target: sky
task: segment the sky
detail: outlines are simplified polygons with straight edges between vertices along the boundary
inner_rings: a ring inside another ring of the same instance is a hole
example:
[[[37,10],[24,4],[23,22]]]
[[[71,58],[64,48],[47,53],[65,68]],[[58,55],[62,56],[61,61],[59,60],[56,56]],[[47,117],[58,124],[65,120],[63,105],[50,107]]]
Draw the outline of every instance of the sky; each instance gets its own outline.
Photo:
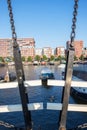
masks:
[[[70,40],[71,28],[72,24],[73,12],[74,0],[11,0],[12,2],[12,6],[15,25],[17,36],[17,38],[34,38],[35,40],[35,44],[36,48],[49,47],[55,48],[56,47],[62,46],[66,47],[66,41]],[[84,44],[84,47],[87,47],[87,0],[79,0],[79,4],[78,11],[76,27],[76,35],[75,40],[83,40]],[[0,38],[12,38],[11,29],[9,17],[8,11],[7,0],[0,0]]]

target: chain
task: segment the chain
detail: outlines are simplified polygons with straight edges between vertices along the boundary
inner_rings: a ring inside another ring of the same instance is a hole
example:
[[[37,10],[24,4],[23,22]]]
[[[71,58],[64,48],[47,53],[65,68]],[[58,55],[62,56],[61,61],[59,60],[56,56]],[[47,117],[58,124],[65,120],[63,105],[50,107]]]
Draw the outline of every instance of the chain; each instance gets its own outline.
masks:
[[[81,130],[87,128],[87,123],[85,123],[83,124],[78,126],[74,128],[68,129],[69,130]]]
[[[87,128],[87,123],[85,123],[83,124],[78,126],[78,128]]]
[[[74,45],[73,42],[74,42],[75,34],[76,24],[77,18],[76,17],[77,15],[78,3],[79,0],[73,0],[75,1],[73,14],[72,25],[71,29],[72,28],[70,39],[71,37],[71,41],[70,45],[71,49]]]
[[[8,7],[10,20],[11,25],[12,35],[13,43],[16,48],[17,45],[17,35],[16,35],[14,22],[13,15],[12,11],[11,0],[7,0]]]
[[[5,127],[8,128],[15,128],[15,126],[10,124],[3,121],[0,121],[0,125]]]

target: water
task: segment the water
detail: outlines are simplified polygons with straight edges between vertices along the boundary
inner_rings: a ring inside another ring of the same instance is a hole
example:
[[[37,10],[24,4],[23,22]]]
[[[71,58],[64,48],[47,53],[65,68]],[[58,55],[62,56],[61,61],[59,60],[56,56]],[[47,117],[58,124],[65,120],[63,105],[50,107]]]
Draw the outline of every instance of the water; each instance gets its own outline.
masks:
[[[85,71],[87,72],[87,64],[81,65],[83,64],[77,64],[75,65],[74,66],[75,71],[76,70]]]
[[[61,102],[62,91],[62,87],[58,87],[52,86],[48,88],[47,88],[43,86],[39,86],[35,87],[29,87],[27,91],[28,91],[28,95],[30,103],[32,103],[43,102],[45,110],[44,108],[43,110],[31,111],[31,113],[33,125],[34,130],[38,130],[38,128],[40,125],[42,129],[40,130],[57,130],[58,128],[58,123],[60,111],[48,110],[47,111],[46,106],[47,102],[50,102],[50,97],[53,96],[54,96],[54,102],[59,103]],[[0,105],[13,104],[17,104],[21,103],[19,93],[19,89],[17,88],[13,89],[0,90]],[[0,113],[0,120],[7,122],[16,126],[16,127],[20,127],[24,126],[23,113],[21,112],[13,112],[9,113]],[[84,123],[87,122],[87,113],[79,112],[68,112],[67,117],[67,128],[72,128]],[[25,66],[24,68],[25,76],[26,80],[30,80],[39,79],[39,77],[40,73],[44,66]],[[62,78],[62,69],[57,66],[48,66],[54,73],[55,79],[57,79],[61,80]],[[74,99],[70,96],[69,104],[70,103],[76,103],[75,99]],[[6,69],[6,67],[4,68],[0,68],[0,73],[5,73]],[[9,67],[9,71],[15,71],[14,67]],[[0,130],[8,130],[7,128],[0,126]]]

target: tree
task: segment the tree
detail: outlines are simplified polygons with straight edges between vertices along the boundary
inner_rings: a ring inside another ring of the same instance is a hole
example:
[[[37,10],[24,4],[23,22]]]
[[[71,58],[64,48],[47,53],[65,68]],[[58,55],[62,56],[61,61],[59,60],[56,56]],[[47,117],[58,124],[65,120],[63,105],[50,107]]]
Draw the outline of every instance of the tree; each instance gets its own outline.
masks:
[[[61,55],[60,57],[59,55],[57,59],[60,61],[61,61],[62,57],[61,59]]]
[[[47,60],[47,59],[46,55],[43,55],[42,60]]]
[[[79,59],[83,61],[84,59],[84,58],[83,54],[82,54]]]
[[[30,55],[27,59],[28,62],[32,62],[32,57]]]
[[[39,55],[36,55],[35,58],[36,61],[40,61],[40,59],[41,59]]]
[[[74,61],[78,60],[79,59],[75,56],[77,55],[74,56]]]
[[[0,62],[4,62],[4,61],[3,57],[0,57]]]
[[[50,61],[53,61],[54,60],[54,56],[52,55],[51,54]]]
[[[25,61],[25,58],[26,57],[22,56],[22,61]]]

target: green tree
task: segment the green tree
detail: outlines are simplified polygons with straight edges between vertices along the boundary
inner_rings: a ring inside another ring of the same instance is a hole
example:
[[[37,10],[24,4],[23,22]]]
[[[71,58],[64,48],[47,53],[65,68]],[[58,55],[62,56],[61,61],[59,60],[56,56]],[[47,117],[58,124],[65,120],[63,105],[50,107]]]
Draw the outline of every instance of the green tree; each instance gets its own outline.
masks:
[[[41,59],[39,55],[36,55],[35,58],[36,61],[40,61],[40,59]]]
[[[62,57],[60,56],[59,55],[57,59],[60,61],[61,61]]]
[[[79,59],[75,56],[77,55],[74,56],[74,61],[78,60]]]
[[[54,60],[54,56],[52,55],[51,54],[50,61],[53,61]]]
[[[2,57],[0,57],[0,62],[4,62],[4,58]]]
[[[84,59],[84,58],[83,54],[82,54],[79,59],[83,61]]]
[[[22,56],[22,61],[25,61],[25,58],[26,57]]]
[[[32,62],[32,57],[30,55],[27,59],[28,62]]]
[[[47,60],[47,56],[45,55],[43,55],[42,60],[45,60],[43,61]]]

